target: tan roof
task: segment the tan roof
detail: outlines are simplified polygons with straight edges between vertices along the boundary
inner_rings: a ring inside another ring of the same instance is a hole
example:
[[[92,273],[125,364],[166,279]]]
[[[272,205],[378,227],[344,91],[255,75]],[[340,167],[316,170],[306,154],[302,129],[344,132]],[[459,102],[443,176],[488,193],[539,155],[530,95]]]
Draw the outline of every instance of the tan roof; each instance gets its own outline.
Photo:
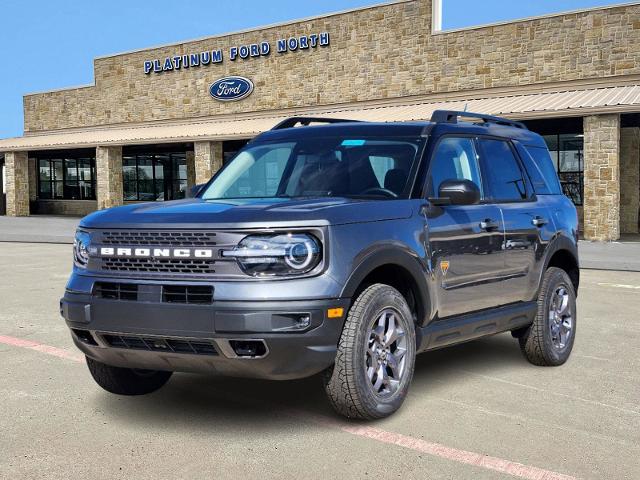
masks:
[[[324,117],[348,118],[356,120],[386,122],[428,120],[433,111],[440,109],[459,110],[504,116],[515,119],[545,118],[617,112],[640,112],[640,85],[620,86],[513,95],[507,95],[484,98],[429,101],[428,97],[418,100],[399,99],[395,102],[389,100],[382,104],[352,105],[331,108],[300,109],[259,114],[248,114],[170,123],[161,123],[68,130],[34,134],[28,134],[23,137],[0,140],[0,151],[10,151],[90,147],[101,145],[117,145],[182,142],[241,138],[249,138],[269,129],[285,118],[292,116],[309,115]]]

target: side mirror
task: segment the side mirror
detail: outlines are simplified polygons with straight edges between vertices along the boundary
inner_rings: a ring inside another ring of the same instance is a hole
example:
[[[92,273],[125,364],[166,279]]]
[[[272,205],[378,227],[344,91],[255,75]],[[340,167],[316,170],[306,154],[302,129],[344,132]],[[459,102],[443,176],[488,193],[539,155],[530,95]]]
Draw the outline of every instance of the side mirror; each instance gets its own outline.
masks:
[[[186,197],[189,198],[195,198],[202,190],[206,185],[207,184],[197,184],[188,189]]]
[[[459,179],[444,180],[440,185],[438,193],[438,198],[430,198],[429,201],[435,205],[471,205],[478,204],[480,200],[480,191],[477,185],[473,182],[469,180]]]

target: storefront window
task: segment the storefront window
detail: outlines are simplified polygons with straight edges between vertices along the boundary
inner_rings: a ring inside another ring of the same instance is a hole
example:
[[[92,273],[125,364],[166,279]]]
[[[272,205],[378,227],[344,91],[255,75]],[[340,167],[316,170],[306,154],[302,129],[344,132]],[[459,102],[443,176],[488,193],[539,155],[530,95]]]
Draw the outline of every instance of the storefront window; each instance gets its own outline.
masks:
[[[583,201],[583,183],[584,161],[583,148],[584,142],[583,135],[579,134],[562,134],[558,135],[545,135],[544,138],[547,144],[562,186],[564,194],[568,196],[576,205],[582,205]]]
[[[175,153],[147,154],[133,154],[123,155],[123,167],[124,201],[161,201],[185,198],[187,187],[186,153],[182,152]]]
[[[72,153],[49,158],[37,157],[38,173],[38,198],[43,199],[78,200],[95,200],[95,156],[76,156]]]

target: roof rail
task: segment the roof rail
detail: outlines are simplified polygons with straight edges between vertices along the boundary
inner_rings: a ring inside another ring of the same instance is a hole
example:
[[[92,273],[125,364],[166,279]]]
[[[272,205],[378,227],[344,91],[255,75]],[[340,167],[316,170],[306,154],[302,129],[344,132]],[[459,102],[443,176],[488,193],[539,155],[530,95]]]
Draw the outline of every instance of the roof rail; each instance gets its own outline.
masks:
[[[291,117],[279,123],[270,130],[279,130],[294,127],[299,124],[303,126],[307,126],[313,123],[324,123],[328,124],[343,123],[349,123],[358,122],[357,120],[353,120],[332,118],[306,117]]]
[[[528,127],[523,123],[511,120],[505,118],[469,112],[452,111],[444,110],[437,110],[432,113],[431,122],[438,123],[450,123],[454,124],[458,123],[458,117],[467,118],[474,118],[482,120],[486,123],[490,123],[498,125],[508,126],[528,130]]]

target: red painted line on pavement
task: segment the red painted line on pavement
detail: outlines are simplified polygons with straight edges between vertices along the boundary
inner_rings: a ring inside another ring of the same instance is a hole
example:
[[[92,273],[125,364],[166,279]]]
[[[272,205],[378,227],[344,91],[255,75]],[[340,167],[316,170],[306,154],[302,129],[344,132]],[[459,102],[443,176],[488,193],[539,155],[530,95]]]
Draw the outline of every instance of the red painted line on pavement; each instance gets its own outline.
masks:
[[[388,444],[394,445],[460,463],[483,468],[530,480],[578,480],[574,477],[547,470],[473,452],[458,449],[369,426],[353,425],[331,418],[297,410],[295,415],[321,425],[336,428],[346,433]],[[62,349],[37,342],[8,336],[0,335],[0,344],[30,349],[61,358],[78,362],[84,362],[84,355],[75,354]]]
[[[74,353],[66,350],[44,344],[34,341],[23,339],[2,335],[0,335],[0,343],[3,344],[17,347],[29,349],[57,357],[77,362],[84,362],[84,355]]]
[[[573,477],[547,470],[473,452],[453,448],[404,435],[379,429],[374,427],[342,425],[341,430],[351,434],[390,444],[461,463],[491,470],[530,480],[577,480]]]

